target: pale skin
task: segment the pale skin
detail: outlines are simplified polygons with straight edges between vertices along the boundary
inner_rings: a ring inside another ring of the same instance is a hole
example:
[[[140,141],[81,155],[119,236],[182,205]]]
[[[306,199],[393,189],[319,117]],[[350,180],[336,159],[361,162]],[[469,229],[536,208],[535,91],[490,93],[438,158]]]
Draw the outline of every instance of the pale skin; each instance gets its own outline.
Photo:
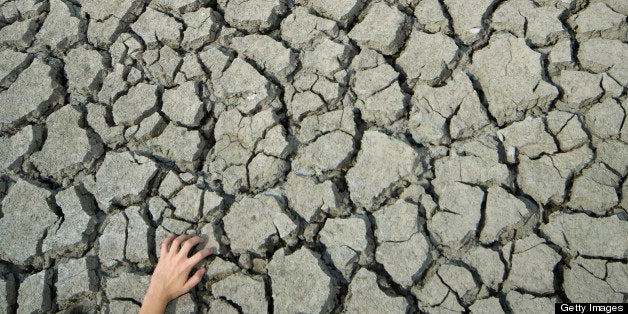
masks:
[[[199,268],[191,277],[190,273],[194,266],[196,265],[206,257],[213,253],[211,249],[205,248],[199,251],[190,257],[188,256],[193,247],[205,241],[199,236],[182,235],[178,236],[170,234],[162,243],[160,249],[160,257],[153,274],[139,313],[143,314],[164,313],[165,309],[169,302],[188,292],[200,282],[206,271],[204,267]]]

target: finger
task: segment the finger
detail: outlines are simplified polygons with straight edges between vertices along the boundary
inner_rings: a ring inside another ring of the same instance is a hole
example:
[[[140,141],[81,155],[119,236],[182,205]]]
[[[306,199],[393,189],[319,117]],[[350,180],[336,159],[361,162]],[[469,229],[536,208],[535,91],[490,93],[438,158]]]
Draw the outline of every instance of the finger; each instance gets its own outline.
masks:
[[[161,245],[160,257],[161,256],[163,256],[168,253],[170,244],[171,244],[175,237],[175,235],[173,234],[169,234],[163,241]]]
[[[204,259],[205,258],[213,253],[213,250],[209,248],[204,248],[196,253],[186,261],[187,264],[190,268],[194,266]]]
[[[177,254],[178,253],[182,242],[183,242],[190,238],[190,236],[186,234],[184,234],[179,236],[174,239],[170,248],[169,253],[173,254]]]
[[[200,237],[198,235],[187,240],[181,245],[181,249],[179,253],[180,254],[186,257],[187,257],[191,249],[196,245],[203,242],[204,240]]]
[[[202,278],[205,273],[205,269],[206,268],[202,267],[195,272],[193,276],[188,279],[184,285],[186,292],[190,290],[200,282]]]

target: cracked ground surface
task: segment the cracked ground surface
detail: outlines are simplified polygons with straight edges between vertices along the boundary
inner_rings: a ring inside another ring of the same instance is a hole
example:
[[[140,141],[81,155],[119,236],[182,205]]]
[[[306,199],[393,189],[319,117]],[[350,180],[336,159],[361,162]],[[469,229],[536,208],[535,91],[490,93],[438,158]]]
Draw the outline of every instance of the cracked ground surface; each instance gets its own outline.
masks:
[[[626,302],[628,298],[628,126],[626,122],[628,74],[628,6],[623,0],[373,0],[0,0],[0,312],[90,312],[123,313],[137,311],[159,253],[156,248],[168,233],[201,233],[218,253],[205,262],[208,270],[201,284],[168,307],[169,312],[253,313],[268,312],[414,312],[551,313],[554,302]]]

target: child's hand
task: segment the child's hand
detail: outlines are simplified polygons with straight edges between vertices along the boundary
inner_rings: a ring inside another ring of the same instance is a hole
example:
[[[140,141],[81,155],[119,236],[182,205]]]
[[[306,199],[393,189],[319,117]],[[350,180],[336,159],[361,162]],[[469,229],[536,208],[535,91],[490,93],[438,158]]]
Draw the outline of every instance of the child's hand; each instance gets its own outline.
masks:
[[[161,244],[160,258],[152,275],[150,284],[145,297],[142,303],[142,307],[139,313],[162,313],[169,302],[186,293],[200,282],[205,272],[203,267],[199,268],[191,277],[189,275],[192,268],[206,257],[213,253],[211,249],[206,248],[201,250],[188,258],[189,251],[196,245],[203,242],[202,238],[198,236],[193,237],[186,235],[175,236],[171,234]]]

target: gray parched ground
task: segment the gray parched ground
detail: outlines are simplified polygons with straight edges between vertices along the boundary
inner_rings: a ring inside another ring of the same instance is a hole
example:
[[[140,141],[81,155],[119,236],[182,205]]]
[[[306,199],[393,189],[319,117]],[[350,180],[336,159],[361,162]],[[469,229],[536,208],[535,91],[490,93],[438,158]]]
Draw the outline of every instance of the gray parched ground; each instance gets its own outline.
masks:
[[[555,302],[628,302],[628,98],[628,0],[0,0],[0,313],[67,312],[129,313],[137,311],[157,260],[159,244],[169,232],[202,234],[219,253],[203,263],[209,268],[202,283],[168,307],[168,312],[235,313],[423,313],[550,313]]]

